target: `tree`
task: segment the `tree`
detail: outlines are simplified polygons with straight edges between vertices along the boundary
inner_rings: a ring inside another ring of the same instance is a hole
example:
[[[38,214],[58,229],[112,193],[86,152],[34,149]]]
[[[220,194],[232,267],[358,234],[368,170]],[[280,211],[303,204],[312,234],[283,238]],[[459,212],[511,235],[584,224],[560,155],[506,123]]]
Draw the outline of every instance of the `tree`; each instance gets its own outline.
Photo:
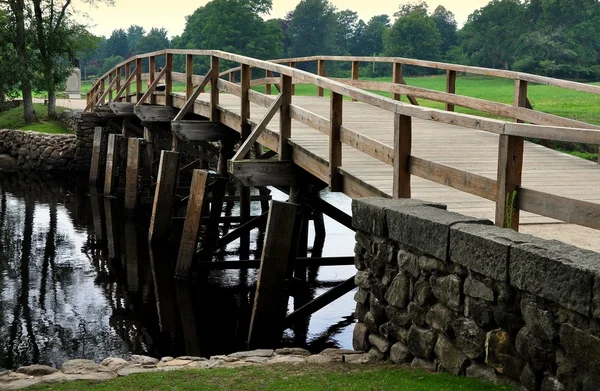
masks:
[[[394,15],[395,17],[400,18],[407,16],[411,14],[416,13],[423,17],[427,17],[429,14],[429,7],[425,0],[418,2],[412,2],[401,4],[398,11]]]
[[[128,38],[127,34],[124,29],[115,29],[111,34],[106,43],[105,54],[104,52],[105,57],[116,56],[120,56],[127,59],[130,55]]]
[[[411,12],[407,14],[403,13],[396,21],[385,38],[384,43],[384,53],[388,56],[398,56],[418,59],[439,60],[442,39],[440,34],[433,19],[423,13],[420,5]]]
[[[136,53],[136,47],[138,42],[146,33],[145,29],[141,26],[137,25],[130,25],[127,30],[127,37],[128,47],[129,53]]]
[[[434,11],[431,16],[442,38],[441,51],[444,55],[448,52],[451,47],[457,44],[457,23],[455,19],[455,15],[440,4]]]
[[[461,47],[470,58],[472,63],[479,66],[485,66],[494,68],[499,67],[509,70],[517,57],[517,48],[520,37],[530,29],[526,16],[526,7],[518,0],[493,0],[489,4],[470,15],[467,22],[460,33]]]
[[[15,96],[18,88],[19,80],[19,75],[15,69],[15,65],[18,61],[14,47],[11,42],[13,41],[11,36],[13,31],[9,16],[6,12],[0,10],[0,42],[4,42],[6,44],[0,45],[0,111],[3,110],[7,100],[7,97]]]
[[[296,7],[293,12],[289,21],[289,31],[290,46],[289,55],[294,57],[307,56],[322,54],[338,54],[338,49],[336,46],[335,37],[336,19],[334,14],[335,8],[328,0],[302,0]]]
[[[160,29],[156,28],[152,28],[148,34],[140,38],[137,42],[135,49],[135,53],[144,53],[157,51],[169,48],[169,40],[167,36],[167,31],[163,28]]]
[[[364,28],[360,37],[360,47],[355,54],[362,56],[368,56],[381,54],[384,49],[384,36],[391,26],[389,15],[379,15],[371,18]]]
[[[359,38],[356,35],[359,22],[358,14],[356,12],[349,10],[344,10],[334,13],[335,21],[336,45],[340,54],[346,55],[351,54],[351,49],[355,46],[354,42]]]

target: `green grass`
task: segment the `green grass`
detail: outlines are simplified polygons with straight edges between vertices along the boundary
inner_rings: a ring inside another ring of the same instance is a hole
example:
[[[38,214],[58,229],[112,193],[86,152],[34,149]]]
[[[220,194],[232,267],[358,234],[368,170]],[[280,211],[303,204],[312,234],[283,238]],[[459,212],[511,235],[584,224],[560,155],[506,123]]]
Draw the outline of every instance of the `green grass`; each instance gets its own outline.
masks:
[[[69,133],[69,131],[63,127],[60,121],[49,119],[47,113],[47,107],[42,104],[34,104],[34,109],[36,113],[39,123],[25,125],[23,118],[24,108],[20,107],[8,110],[4,112],[0,112],[0,129],[10,129],[34,131],[54,134]],[[57,107],[57,113],[60,114],[65,109],[61,107]]]
[[[304,366],[300,367],[278,366],[186,371],[160,372],[133,375],[102,383],[86,382],[75,382],[31,387],[26,390],[48,390],[65,391],[69,390],[104,391],[122,390],[175,391],[192,390],[196,391],[247,390],[276,391],[312,391],[316,390],[341,391],[386,391],[390,390],[413,391],[492,391],[509,390],[513,388],[493,386],[473,379],[456,377],[446,374],[433,374],[420,371],[388,366],[369,366],[329,365],[331,366]]]

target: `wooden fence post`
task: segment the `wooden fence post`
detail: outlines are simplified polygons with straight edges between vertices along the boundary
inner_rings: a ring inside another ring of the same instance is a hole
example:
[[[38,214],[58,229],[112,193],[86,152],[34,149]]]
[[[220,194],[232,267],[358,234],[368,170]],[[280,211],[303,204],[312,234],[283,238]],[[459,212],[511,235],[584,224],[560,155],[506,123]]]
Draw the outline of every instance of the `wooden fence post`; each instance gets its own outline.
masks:
[[[155,79],[156,61],[156,57],[154,56],[150,56],[149,59],[149,84],[153,83]],[[156,104],[156,98],[155,94],[152,94],[150,98],[150,104]]]
[[[409,158],[411,153],[412,141],[412,117],[395,113],[394,149],[393,191],[393,198],[411,198],[411,179],[409,169]]]
[[[249,96],[251,76],[251,70],[249,65],[243,64],[241,66],[241,126],[241,139],[242,143],[247,139],[251,132],[251,124],[249,123],[250,115],[250,105]],[[240,201],[240,211],[241,223],[242,225],[248,222],[250,217],[251,196],[249,187],[239,185]],[[246,255],[247,249],[249,246],[249,232],[246,232],[240,239],[240,252]],[[242,156],[239,158],[243,159],[247,156]]]
[[[334,92],[331,93],[330,116],[329,149],[329,169],[330,191],[335,192],[339,192],[343,190],[343,177],[337,170],[342,164],[342,153],[341,130],[343,115],[343,96]]]
[[[294,86],[293,81],[292,79],[292,82],[291,93],[293,97],[295,94],[295,84]],[[292,68],[296,68],[296,62],[290,62],[289,66]]]
[[[451,94],[455,94],[456,90],[456,78],[457,74],[456,71],[450,70],[447,71],[446,84],[446,92]],[[446,111],[455,111],[455,107],[454,104],[446,103],[445,106]]]
[[[134,211],[137,205],[138,197],[139,167],[140,169],[142,139],[138,138],[129,138],[127,144],[127,156],[126,179],[125,195],[124,204],[126,212],[130,213]]]
[[[190,98],[192,95],[194,91],[193,86],[193,71],[194,73],[193,66],[194,66],[193,59],[193,55],[187,53],[186,58],[186,100]]]
[[[154,136],[152,131],[150,128],[144,127],[144,137],[145,143],[142,161],[143,159],[143,172],[142,170],[143,176],[142,181],[145,188],[150,188],[152,183],[152,179],[154,175],[154,171],[153,167],[154,161],[155,149]]]
[[[139,102],[143,94],[142,73],[142,60],[143,59],[140,58],[136,59],[136,103]]]
[[[105,161],[106,157],[107,135],[102,127],[95,127],[94,134],[93,142],[92,157],[90,169],[89,182],[91,184],[96,185],[101,175],[103,164]]]
[[[121,87],[122,69],[121,67],[117,67],[116,71],[116,75],[117,79],[115,86],[117,93],[120,91]],[[122,100],[120,96],[116,101],[119,102]]]
[[[125,90],[126,95],[125,100],[127,102],[131,102],[131,90],[130,83],[127,83],[126,88],[126,92]],[[125,66],[125,71],[126,75],[125,79],[128,80],[130,75],[131,75],[131,64],[129,61]]]
[[[113,73],[111,72],[108,77],[108,89],[109,87],[108,96],[108,101],[109,103],[113,101],[113,94],[112,83],[115,77]]]
[[[518,206],[518,189],[521,185],[522,175],[524,143],[523,137],[503,135],[499,135],[499,141],[497,186],[497,195],[495,221],[496,225],[502,227],[511,228],[518,231],[520,216]],[[515,96],[514,105],[520,107],[526,107],[527,99],[527,81],[515,80]]]
[[[290,258],[294,256],[291,252],[296,218],[298,209],[296,204],[273,201],[269,212],[268,219],[255,296],[248,339],[248,349],[259,347],[269,348],[277,344],[281,337],[288,299],[285,290]]]
[[[173,85],[172,84],[173,60],[173,54],[167,52],[166,56],[165,69],[166,69],[165,78],[165,106],[173,106],[173,98],[171,94]]]
[[[400,63],[393,63],[393,81],[391,81],[395,84],[400,84],[402,79],[402,64]],[[401,100],[401,94],[397,93],[393,93],[393,99],[399,101]]]
[[[292,102],[292,78],[289,76],[281,74],[281,86],[282,104],[280,110],[280,121],[279,144],[279,161],[292,160],[291,147],[288,143],[288,140],[291,136],[291,126],[290,106]]]
[[[326,75],[325,60],[318,60],[318,75],[320,76],[324,76]],[[319,97],[323,97],[324,96],[324,92],[323,88],[319,87],[318,86],[317,94]]]
[[[265,91],[267,95],[271,95],[272,92],[271,87],[272,87],[270,83],[265,83]],[[271,72],[267,70],[265,70],[265,78],[267,78],[271,77]]]
[[[352,80],[358,80],[359,78],[359,67],[360,63],[357,61],[352,61],[352,65],[351,76]],[[352,99],[353,103],[354,102],[358,101],[356,99]]]
[[[219,103],[219,91],[218,86],[220,63],[220,59],[216,56],[211,56],[211,68],[213,72],[211,76],[211,91],[210,95],[211,115],[211,121],[219,122],[220,116],[218,107]]]

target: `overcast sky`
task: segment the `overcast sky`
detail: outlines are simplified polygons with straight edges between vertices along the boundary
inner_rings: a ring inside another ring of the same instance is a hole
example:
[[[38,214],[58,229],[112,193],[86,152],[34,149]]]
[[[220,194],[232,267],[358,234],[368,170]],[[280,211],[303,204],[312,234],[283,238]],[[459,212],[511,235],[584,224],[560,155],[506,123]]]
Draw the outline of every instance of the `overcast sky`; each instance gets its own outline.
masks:
[[[199,7],[205,5],[209,0],[189,1],[191,0],[115,0],[115,5],[111,7],[104,5],[91,7],[82,0],[75,0],[73,4],[76,10],[80,12],[77,18],[89,24],[92,32],[97,35],[109,36],[114,29],[125,28],[132,24],[139,24],[147,30],[153,27],[163,27],[167,29],[170,37],[181,34],[185,26],[185,16],[190,15]],[[409,2],[402,0],[330,0],[339,10],[350,9],[357,12],[366,23],[372,16],[382,14],[392,15],[398,8],[399,4]],[[473,11],[486,5],[490,0],[428,0],[431,12],[440,4],[454,13],[459,24],[462,25]],[[265,15],[265,19],[284,17],[287,12],[294,9],[300,0],[273,0],[273,9],[269,15]],[[87,14],[88,18],[84,20],[82,14]]]

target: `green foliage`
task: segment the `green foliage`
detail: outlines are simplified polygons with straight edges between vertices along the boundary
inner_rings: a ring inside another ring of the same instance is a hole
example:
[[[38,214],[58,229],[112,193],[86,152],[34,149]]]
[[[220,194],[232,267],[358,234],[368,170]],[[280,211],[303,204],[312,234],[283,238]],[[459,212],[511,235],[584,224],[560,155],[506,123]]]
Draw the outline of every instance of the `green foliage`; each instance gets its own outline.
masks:
[[[505,211],[505,215],[504,228],[512,228],[516,202],[517,194],[516,190],[511,193],[507,193],[506,200]]]
[[[105,59],[104,60],[100,73],[103,74],[107,72],[117,65],[125,60],[122,56],[112,56]]]
[[[34,104],[34,110],[36,111],[39,123],[26,125],[23,116],[24,112],[23,107],[14,108],[0,113],[0,129],[13,129],[28,130],[49,133],[68,133],[68,129],[67,131],[60,122],[49,118],[47,114],[47,107],[41,104]],[[59,114],[65,109],[58,106],[57,113]]]
[[[309,391],[318,390],[341,391],[357,391],[370,390],[377,391],[392,390],[415,391],[496,391],[513,389],[507,386],[496,386],[474,379],[439,373],[428,373],[396,366],[362,366],[361,365],[320,365],[292,366],[280,365],[223,369],[159,372],[133,375],[99,383],[81,381],[53,384],[51,388],[56,391],[84,390],[93,391],[133,390],[205,391],[246,390],[283,391]],[[27,389],[32,391],[46,390],[48,386],[34,386]]]
[[[289,18],[288,36],[290,40],[290,46],[287,55],[293,57],[299,57],[323,54],[339,54],[341,50],[336,44],[336,29],[338,20],[335,13],[335,7],[327,0],[302,0],[290,14],[288,14]]]

